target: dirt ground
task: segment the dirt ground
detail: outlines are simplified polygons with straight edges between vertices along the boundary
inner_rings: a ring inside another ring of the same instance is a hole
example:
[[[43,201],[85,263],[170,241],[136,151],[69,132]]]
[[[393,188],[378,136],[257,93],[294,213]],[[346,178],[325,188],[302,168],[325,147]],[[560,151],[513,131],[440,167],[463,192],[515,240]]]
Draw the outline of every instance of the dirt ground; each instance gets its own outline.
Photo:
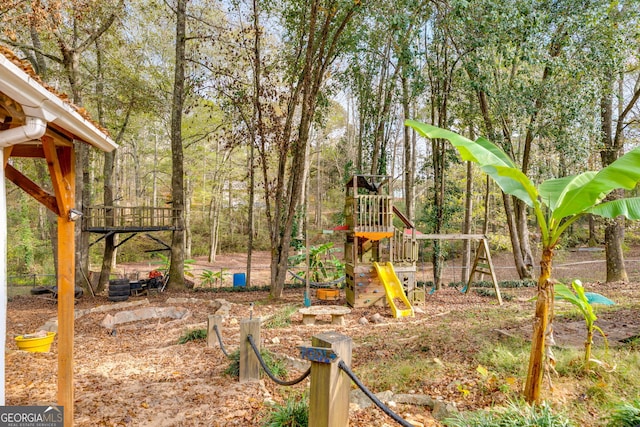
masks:
[[[101,325],[106,316],[126,309],[109,301],[105,295],[80,298],[76,309],[104,308],[102,312],[88,313],[77,317],[75,327],[75,426],[259,426],[261,417],[270,409],[264,401],[273,400],[278,402],[295,392],[290,388],[277,386],[267,378],[258,383],[241,384],[223,374],[229,363],[219,347],[209,348],[201,341],[177,344],[178,338],[189,330],[206,327],[207,317],[212,311],[209,301],[221,298],[229,302],[229,316],[224,322],[223,335],[226,347],[233,351],[239,340],[239,321],[250,316],[250,303],[254,303],[253,316],[268,317],[285,304],[303,305],[302,289],[286,290],[283,301],[271,302],[266,292],[167,292],[129,298],[129,302],[139,302],[144,307],[181,307],[189,310],[189,315],[181,319],[159,318],[126,323],[109,330]],[[505,289],[512,297],[503,306],[520,313],[509,328],[493,328],[483,312],[498,307],[495,299],[474,294],[462,295],[457,289],[447,288],[428,296],[413,318],[394,319],[388,308],[353,309],[343,326],[330,325],[330,318],[321,318],[316,326],[304,326],[300,314],[294,313],[290,327],[261,330],[261,344],[278,355],[297,357],[297,346],[310,346],[311,337],[320,332],[334,330],[354,338],[353,372],[372,359],[389,359],[391,365],[405,351],[420,351],[435,361],[466,360],[465,348],[471,348],[484,339],[498,340],[505,335],[530,335],[533,289]],[[6,370],[6,405],[50,404],[56,402],[57,344],[55,340],[49,353],[30,353],[18,350],[14,341],[15,336],[37,330],[57,315],[55,302],[36,296],[16,296],[8,304]],[[604,266],[601,253],[581,250],[558,257],[556,272],[581,277],[590,290],[615,298],[622,297],[636,302],[625,310],[600,314],[599,325],[608,332],[612,346],[620,339],[640,334],[640,280],[634,254],[630,256],[629,272],[633,281],[605,286],[597,280]],[[463,380],[458,375],[473,376],[476,365],[471,360],[468,373],[453,372],[443,378],[428,378],[412,392],[454,403],[462,410],[482,408],[493,403],[479,398],[462,398],[453,385]],[[395,423],[375,407],[350,411],[350,426],[391,426]],[[199,259],[193,270],[196,277],[201,269],[224,269],[226,273],[244,272],[246,260],[242,255],[220,255],[213,266]],[[556,343],[565,346],[582,346],[583,328],[580,322],[556,323]],[[394,408],[401,416],[419,421],[426,426],[438,426],[427,407],[399,404]],[[259,253],[253,258],[252,285],[269,283],[268,253]],[[469,336],[465,326],[471,317],[488,323],[486,336]],[[498,256],[494,258],[499,281],[509,279],[508,257]],[[417,342],[417,330],[441,330],[438,342]],[[139,272],[143,276],[153,268],[146,264],[119,266],[123,273]],[[370,319],[376,313],[382,317],[381,323],[360,324],[360,318]],[[292,388],[300,393],[309,385],[306,380]],[[290,366],[290,378],[296,378],[302,371]],[[179,303],[169,298],[190,298]],[[345,305],[343,292],[342,299],[332,303]],[[314,305],[327,303],[313,299]]]

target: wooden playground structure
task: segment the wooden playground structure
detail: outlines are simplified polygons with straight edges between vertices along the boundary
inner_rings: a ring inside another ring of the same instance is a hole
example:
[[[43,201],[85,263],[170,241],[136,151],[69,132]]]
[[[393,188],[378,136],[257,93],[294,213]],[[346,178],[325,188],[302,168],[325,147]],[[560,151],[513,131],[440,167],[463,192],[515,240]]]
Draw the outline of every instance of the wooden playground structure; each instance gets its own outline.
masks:
[[[413,304],[425,302],[425,289],[417,286],[418,240],[473,240],[478,242],[475,259],[470,270],[468,282],[463,292],[468,292],[476,274],[490,275],[498,301],[502,305],[502,300],[496,278],[486,236],[475,234],[426,234],[418,233],[413,223],[400,211],[394,206],[391,187],[391,177],[382,175],[354,175],[347,184],[344,210],[347,226],[344,251],[346,279],[345,289],[347,304],[352,307],[390,306],[394,317],[413,316]],[[399,220],[403,228],[397,228],[393,223],[394,217]]]
[[[411,301],[424,301],[424,291],[416,289],[416,262],[418,258],[418,249],[415,226],[398,210],[393,205],[391,191],[391,177],[380,175],[356,175],[347,183],[345,205],[345,214],[347,227],[345,244],[346,300],[351,307],[366,307],[376,305],[390,305],[396,317],[413,316]],[[393,226],[394,215],[399,218],[406,228],[400,229]]]

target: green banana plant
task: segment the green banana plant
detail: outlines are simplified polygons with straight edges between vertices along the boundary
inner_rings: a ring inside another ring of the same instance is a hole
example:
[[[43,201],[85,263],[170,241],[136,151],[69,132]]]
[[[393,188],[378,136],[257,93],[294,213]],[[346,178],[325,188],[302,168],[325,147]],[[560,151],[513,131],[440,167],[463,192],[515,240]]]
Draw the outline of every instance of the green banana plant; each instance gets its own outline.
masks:
[[[607,194],[617,189],[632,190],[640,180],[640,147],[634,149],[599,171],[590,171],[571,176],[546,180],[537,186],[522,172],[502,149],[485,138],[481,137],[473,141],[457,133],[413,120],[408,120],[404,123],[426,138],[446,139],[457,149],[463,160],[474,162],[498,184],[502,191],[523,201],[532,209],[540,229],[542,251],[540,265],[531,352],[524,396],[529,403],[539,403],[543,378],[546,349],[546,336],[552,329],[554,287],[551,275],[553,251],[564,231],[573,223],[584,215],[591,214],[613,219],[621,215],[633,220],[640,219],[640,197],[604,201]]]
[[[603,338],[605,343],[605,347],[608,348],[608,342],[605,334],[599,326],[595,325],[597,317],[593,308],[592,304],[614,305],[614,302],[601,294],[589,292],[585,292],[584,288],[580,280],[573,280],[572,285],[573,291],[566,285],[561,283],[555,284],[555,299],[567,301],[579,309],[584,318],[587,330],[587,338],[585,342],[585,370],[589,370],[591,360],[591,349],[593,342],[593,336],[594,330],[599,332]]]

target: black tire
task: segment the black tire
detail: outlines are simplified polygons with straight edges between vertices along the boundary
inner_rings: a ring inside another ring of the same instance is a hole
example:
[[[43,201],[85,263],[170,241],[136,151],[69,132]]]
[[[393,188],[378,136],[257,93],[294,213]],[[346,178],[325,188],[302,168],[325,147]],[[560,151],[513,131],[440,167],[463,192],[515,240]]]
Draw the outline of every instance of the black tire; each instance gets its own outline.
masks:
[[[129,297],[128,293],[127,295],[119,296],[109,296],[108,299],[109,301],[116,302],[120,302],[128,300]]]
[[[41,295],[49,293],[53,293],[53,289],[52,287],[40,286],[36,286],[29,291],[33,295]]]
[[[79,286],[75,286],[74,295],[75,299],[80,298],[83,296],[84,292],[83,288]]]
[[[130,283],[128,279],[117,279],[109,281],[109,288],[108,293],[109,297],[115,297],[128,296],[130,293]]]

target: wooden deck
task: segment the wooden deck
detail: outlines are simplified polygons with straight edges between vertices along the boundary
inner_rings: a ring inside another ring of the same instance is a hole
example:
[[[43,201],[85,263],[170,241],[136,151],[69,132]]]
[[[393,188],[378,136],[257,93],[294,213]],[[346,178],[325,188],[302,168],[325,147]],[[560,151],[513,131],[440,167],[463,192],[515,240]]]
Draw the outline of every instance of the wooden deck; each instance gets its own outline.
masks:
[[[93,233],[124,233],[131,232],[170,231],[176,230],[174,219],[178,216],[178,210],[173,208],[136,207],[108,206],[100,206],[98,207],[88,207],[84,209],[85,222],[83,220],[83,230]]]

